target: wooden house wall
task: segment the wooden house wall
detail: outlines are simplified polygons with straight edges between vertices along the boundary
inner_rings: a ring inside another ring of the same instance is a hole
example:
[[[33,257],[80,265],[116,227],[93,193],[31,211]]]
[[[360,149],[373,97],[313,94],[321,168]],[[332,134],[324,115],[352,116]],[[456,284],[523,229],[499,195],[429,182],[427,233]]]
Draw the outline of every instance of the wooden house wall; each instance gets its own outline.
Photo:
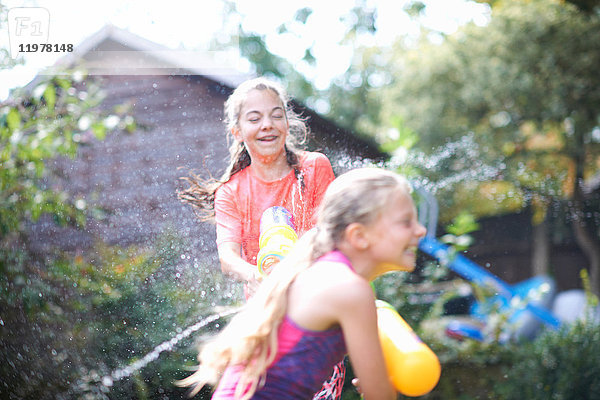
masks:
[[[532,277],[534,273],[531,263],[533,251],[533,243],[531,221],[531,214],[527,212],[516,214],[511,214],[480,220],[480,230],[473,233],[474,243],[465,255],[476,263],[485,268],[508,283],[513,284]],[[578,272],[582,269],[587,268],[588,262],[585,257],[572,238],[567,236],[559,239],[550,234],[550,258],[549,273],[555,280],[558,292],[582,287]]]
[[[58,229],[48,220],[43,220],[34,227],[35,239],[32,246],[43,252],[56,247],[73,251],[85,249],[97,238],[119,245],[151,245],[169,230],[191,245],[186,255],[210,264],[216,264],[215,228],[213,224],[197,221],[190,206],[181,203],[176,196],[176,190],[187,186],[179,179],[193,169],[205,177],[208,170],[218,177],[225,168],[228,155],[224,126],[222,122],[223,104],[232,89],[201,76],[131,75],[126,76],[110,75],[102,78],[107,97],[102,107],[109,110],[116,104],[131,103],[139,129],[133,133],[120,132],[109,134],[104,141],[91,140],[81,146],[76,160],[58,160],[55,165],[64,173],[64,179],[54,183],[65,188],[75,198],[84,198],[88,204],[98,206],[107,211],[104,220],[91,221],[85,232],[73,229]],[[356,139],[305,109],[314,138],[311,143],[330,158],[338,172],[342,169],[346,157],[356,158],[382,156],[375,148]]]

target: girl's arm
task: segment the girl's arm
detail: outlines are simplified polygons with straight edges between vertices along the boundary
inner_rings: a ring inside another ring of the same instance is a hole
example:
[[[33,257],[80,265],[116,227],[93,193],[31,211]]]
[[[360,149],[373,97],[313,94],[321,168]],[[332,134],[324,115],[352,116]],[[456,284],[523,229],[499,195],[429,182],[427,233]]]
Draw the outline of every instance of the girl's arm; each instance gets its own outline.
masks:
[[[352,363],[352,368],[359,380],[362,393],[366,400],[393,400],[397,399],[397,394],[390,381],[388,376],[378,335],[375,301],[372,289],[366,281],[356,281],[339,293],[338,297],[340,298],[338,313],[350,359]]]
[[[253,293],[258,285],[260,278],[257,267],[247,262],[241,258],[241,244],[233,242],[225,242],[218,245],[218,254],[221,265],[221,269],[223,273],[232,277],[237,280],[248,282],[248,288],[251,293]]]

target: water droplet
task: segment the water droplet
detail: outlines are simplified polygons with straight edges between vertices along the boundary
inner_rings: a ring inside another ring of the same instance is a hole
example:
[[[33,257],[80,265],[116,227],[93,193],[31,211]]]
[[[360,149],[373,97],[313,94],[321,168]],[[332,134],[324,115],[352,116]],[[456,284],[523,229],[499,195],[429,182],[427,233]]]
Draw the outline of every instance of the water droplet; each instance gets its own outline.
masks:
[[[111,387],[113,384],[114,383],[112,377],[108,376],[104,376],[102,379],[102,384],[107,387]]]

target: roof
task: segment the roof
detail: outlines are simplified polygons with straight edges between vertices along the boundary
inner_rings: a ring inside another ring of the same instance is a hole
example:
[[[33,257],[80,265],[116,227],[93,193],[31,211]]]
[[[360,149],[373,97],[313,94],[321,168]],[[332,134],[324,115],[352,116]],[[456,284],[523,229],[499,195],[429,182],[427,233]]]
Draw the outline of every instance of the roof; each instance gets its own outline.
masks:
[[[172,49],[151,41],[125,30],[109,24],[77,45],[72,53],[67,54],[56,62],[52,69],[67,68],[83,64],[89,74],[106,75],[202,75],[233,88],[253,75],[234,67],[238,62],[224,52],[204,49],[192,50]]]
[[[80,65],[86,68],[88,74],[95,75],[174,75],[201,76],[209,79],[231,90],[242,82],[255,76],[250,73],[241,71],[235,67],[239,61],[222,52],[207,50],[180,50],[168,48],[113,25],[108,24],[76,46],[73,51],[60,58],[51,69],[58,71]],[[388,155],[380,150],[374,141],[363,137],[359,137],[296,101],[292,101],[295,107],[301,110],[303,115],[309,117],[312,125],[319,124],[328,135],[326,143],[342,143],[349,148],[359,149],[362,157],[377,160],[387,159]],[[31,88],[38,83],[39,75],[26,87]]]

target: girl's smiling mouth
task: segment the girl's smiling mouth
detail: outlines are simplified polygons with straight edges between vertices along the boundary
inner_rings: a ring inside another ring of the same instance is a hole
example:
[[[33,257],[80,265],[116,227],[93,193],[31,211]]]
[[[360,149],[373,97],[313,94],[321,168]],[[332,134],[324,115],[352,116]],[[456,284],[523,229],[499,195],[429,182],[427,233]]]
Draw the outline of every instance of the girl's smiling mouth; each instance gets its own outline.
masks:
[[[273,141],[279,138],[278,137],[277,135],[276,135],[269,135],[257,139],[258,141],[269,142]]]

